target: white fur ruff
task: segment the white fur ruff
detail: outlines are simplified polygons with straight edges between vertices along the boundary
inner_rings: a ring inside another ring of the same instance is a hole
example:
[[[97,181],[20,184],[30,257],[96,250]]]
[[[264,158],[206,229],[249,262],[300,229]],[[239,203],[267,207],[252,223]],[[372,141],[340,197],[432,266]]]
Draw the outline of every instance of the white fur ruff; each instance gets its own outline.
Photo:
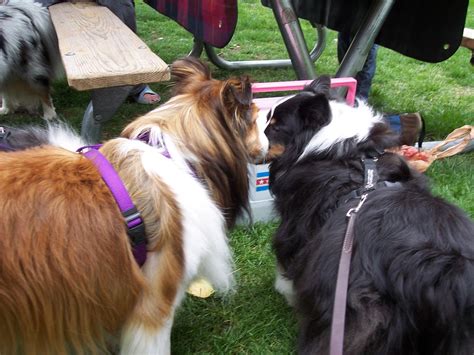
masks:
[[[382,121],[383,117],[382,115],[374,112],[371,107],[362,101],[358,101],[358,107],[353,107],[342,102],[330,101],[332,116],[330,123],[317,132],[308,144],[300,158],[311,152],[322,152],[348,139],[352,138],[357,142],[361,142],[367,138],[373,126],[377,123]]]

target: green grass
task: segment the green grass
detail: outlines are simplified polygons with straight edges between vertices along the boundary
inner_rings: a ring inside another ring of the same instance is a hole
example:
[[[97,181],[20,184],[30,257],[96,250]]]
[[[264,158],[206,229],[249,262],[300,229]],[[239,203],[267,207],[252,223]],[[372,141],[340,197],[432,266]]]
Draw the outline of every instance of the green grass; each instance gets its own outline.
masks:
[[[250,227],[239,227],[230,232],[230,241],[234,251],[236,267],[237,291],[234,295],[223,298],[215,296],[205,300],[188,297],[177,314],[172,336],[173,354],[286,354],[294,352],[296,337],[296,318],[279,295],[273,290],[274,270],[274,258],[269,244],[276,224],[257,224]],[[421,112],[426,121],[428,140],[441,140],[454,129],[466,124],[474,124],[474,68],[469,64],[470,52],[462,47],[449,59],[441,63],[431,64],[405,57],[388,49],[380,48],[378,56],[378,66],[370,100],[376,109],[385,112]],[[272,59],[288,58],[271,10],[262,6],[259,0],[239,0],[239,20],[234,37],[227,48],[215,50],[229,60]],[[434,193],[458,205],[474,218],[474,195],[471,190],[474,180],[474,152],[435,162],[428,171]],[[179,57],[187,55],[193,46],[192,36],[177,24],[146,6],[141,1],[137,1],[137,13],[139,34],[148,45],[168,63]],[[58,112],[68,120],[74,127],[79,128],[83,112],[89,100],[89,93],[71,90],[63,80],[55,84],[53,97]],[[249,74],[256,82],[287,80],[296,80],[296,75],[292,69],[263,69],[241,70],[230,72],[211,66],[214,77],[223,78],[235,75]],[[104,138],[116,136],[127,122],[148,111],[150,107],[126,102],[120,109],[113,119],[105,125]],[[318,74],[335,74],[337,67],[335,32],[329,31],[326,49],[315,65]],[[1,119],[4,124],[39,122],[39,118],[22,115],[10,115]],[[315,38],[315,32],[307,22],[301,22],[310,48]],[[169,83],[151,84],[166,100],[169,96]],[[474,0],[470,0],[466,27],[474,28]]]
[[[296,321],[291,311],[280,296],[273,289],[274,273],[274,261],[269,242],[269,237],[275,229],[276,224],[256,224],[250,227],[241,227],[234,230],[230,235],[231,244],[235,256],[237,287],[236,293],[229,297],[224,298],[214,297],[205,300],[188,297],[183,306],[178,312],[172,338],[172,344],[173,352],[177,354],[194,354],[198,353],[227,354],[282,354],[289,353],[295,348],[296,330]]]

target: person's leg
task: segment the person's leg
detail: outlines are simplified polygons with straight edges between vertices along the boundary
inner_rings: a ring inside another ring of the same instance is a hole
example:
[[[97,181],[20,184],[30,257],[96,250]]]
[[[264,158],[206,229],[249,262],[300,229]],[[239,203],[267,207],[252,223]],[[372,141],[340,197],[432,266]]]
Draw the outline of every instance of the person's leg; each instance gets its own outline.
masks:
[[[97,0],[97,3],[108,8],[123,22],[134,32],[136,33],[137,29],[136,22],[135,5],[133,0]],[[146,84],[139,84],[134,86],[129,95],[135,102],[143,104],[154,104],[160,101],[161,97]]]
[[[362,100],[367,101],[370,91],[373,79],[375,75],[376,69],[376,61],[378,46],[374,44],[371,48],[368,55],[363,67],[362,70],[358,72],[355,78],[357,81],[357,85],[356,96]],[[342,31],[338,33],[338,40],[337,49],[338,61],[341,62],[349,47],[352,39],[349,32]]]
[[[370,50],[367,58],[362,70],[357,73],[356,78],[358,84],[357,87],[356,95],[362,99],[368,102],[368,99],[373,79],[375,75],[376,69],[376,60],[378,47],[377,45],[373,45]]]
[[[135,33],[137,29],[134,2],[133,0],[96,0],[97,4],[106,7],[112,12]]]
[[[338,33],[337,44],[337,50],[338,62],[341,63],[349,47],[351,40],[350,35],[348,32],[342,31]]]

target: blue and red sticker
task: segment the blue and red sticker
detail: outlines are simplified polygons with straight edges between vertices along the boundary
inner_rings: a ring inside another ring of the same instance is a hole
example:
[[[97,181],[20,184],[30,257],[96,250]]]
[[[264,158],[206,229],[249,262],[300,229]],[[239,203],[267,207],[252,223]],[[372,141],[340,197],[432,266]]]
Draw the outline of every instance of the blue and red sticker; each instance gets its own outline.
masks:
[[[258,172],[256,175],[256,191],[258,192],[262,191],[269,190],[269,173],[268,171],[266,172]]]

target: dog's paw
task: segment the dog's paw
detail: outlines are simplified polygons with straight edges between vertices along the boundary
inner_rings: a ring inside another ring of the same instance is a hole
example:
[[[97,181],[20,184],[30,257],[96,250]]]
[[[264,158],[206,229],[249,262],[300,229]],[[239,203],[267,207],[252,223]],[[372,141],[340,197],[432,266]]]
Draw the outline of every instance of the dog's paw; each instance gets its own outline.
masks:
[[[10,111],[8,107],[0,107],[0,115],[5,115],[9,113]]]
[[[57,118],[57,114],[56,114],[55,110],[45,110],[43,114],[43,118],[44,120],[49,121],[53,120]]]
[[[285,298],[287,302],[290,307],[294,307],[296,303],[296,296],[293,285],[293,281],[289,279],[284,276],[278,271],[277,271],[275,283],[275,290],[285,297]]]
[[[57,118],[57,116],[55,115],[43,115],[43,119],[46,121],[51,121]]]

